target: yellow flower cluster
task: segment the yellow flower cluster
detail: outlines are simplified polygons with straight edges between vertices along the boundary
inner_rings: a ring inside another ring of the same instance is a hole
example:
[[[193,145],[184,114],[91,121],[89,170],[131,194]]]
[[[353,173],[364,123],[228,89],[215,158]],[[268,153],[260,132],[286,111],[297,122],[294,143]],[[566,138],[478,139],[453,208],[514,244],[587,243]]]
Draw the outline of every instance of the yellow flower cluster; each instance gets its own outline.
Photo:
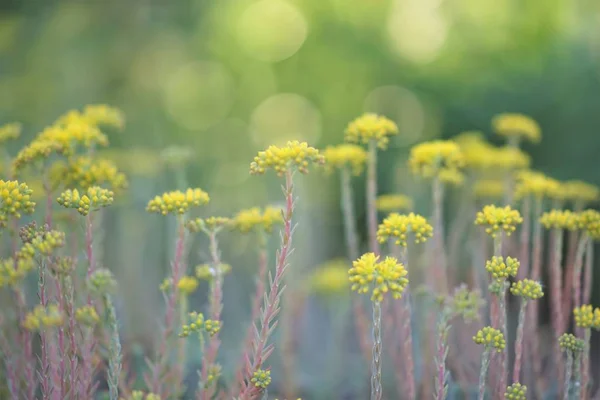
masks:
[[[600,188],[594,185],[581,181],[573,180],[575,181],[568,181],[563,183],[563,189],[565,193],[565,199],[570,201],[577,202],[581,202],[585,204],[597,201],[600,197]]]
[[[196,278],[203,280],[209,281],[213,279],[216,274],[215,268],[211,265],[207,264],[204,264],[196,266],[195,271]],[[218,267],[221,275],[223,276],[227,274],[231,271],[231,266],[228,264],[220,264]]]
[[[413,208],[413,202],[411,198],[405,195],[399,194],[388,194],[378,196],[376,200],[376,207],[378,211],[385,212],[389,212],[405,210],[409,210]]]
[[[79,308],[76,311],[75,317],[78,322],[88,327],[92,327],[99,323],[100,319],[95,308],[92,306],[87,305]]]
[[[600,212],[595,210],[589,209],[583,211],[579,213],[577,218],[578,228],[586,232],[591,238],[596,239],[600,238]]]
[[[325,159],[325,167],[327,172],[331,173],[334,169],[339,168],[339,169],[349,167],[351,168],[353,174],[359,176],[362,172],[367,160],[367,153],[364,148],[353,144],[343,144],[336,146],[329,146],[322,152]]]
[[[487,348],[492,348],[498,351],[504,350],[505,344],[505,339],[503,334],[500,330],[487,326],[478,331],[473,338],[474,342],[477,344],[483,345]]]
[[[493,280],[504,280],[510,277],[515,277],[517,273],[520,266],[520,262],[516,259],[511,257],[504,258],[499,256],[494,256],[486,262],[485,268],[492,276]]]
[[[539,142],[541,139],[541,131],[539,126],[536,121],[529,117],[521,114],[506,113],[497,115],[493,118],[492,123],[493,128],[498,134],[508,138],[512,137],[523,138],[535,143]]]
[[[500,207],[493,205],[485,205],[483,210],[478,212],[476,216],[475,224],[485,226],[486,233],[495,238],[500,231],[504,231],[508,235],[515,231],[517,225],[523,222],[523,220],[518,210],[514,210],[510,206]]]
[[[33,258],[37,252],[43,256],[49,256],[57,249],[64,246],[65,242],[65,236],[64,232],[54,230],[46,231],[40,230],[28,242],[24,243],[22,247],[17,254],[18,258]]]
[[[576,307],[573,311],[575,322],[578,327],[583,328],[588,328],[593,327],[600,330],[600,309],[594,310],[591,305],[583,305],[579,307]]]
[[[10,140],[16,139],[20,136],[22,128],[21,124],[17,123],[12,123],[0,126],[0,144],[3,144]]]
[[[193,189],[189,188],[184,192],[178,190],[165,193],[149,201],[146,210],[152,213],[158,213],[164,215],[171,213],[180,215],[184,214],[192,207],[198,207],[207,204],[210,199],[208,194],[199,188]]]
[[[119,109],[103,104],[98,104],[96,105],[87,105],[83,111],[83,118],[89,121],[90,124],[98,126],[104,125],[120,129],[123,129],[125,122],[125,118],[123,114]]]
[[[189,276],[183,276],[179,281],[177,285],[177,286],[179,290],[182,295],[186,296],[194,292],[198,286],[198,281],[195,277]]]
[[[92,158],[88,156],[81,156],[69,159],[68,162],[60,162],[54,163],[50,171],[52,181],[57,187],[59,183],[67,187],[77,187],[85,189],[95,186],[106,186],[115,191],[123,190],[129,185],[126,176],[118,170],[115,164],[111,161],[106,159]]]
[[[76,209],[80,214],[85,216],[89,214],[90,211],[94,211],[112,204],[114,200],[114,194],[112,191],[95,186],[88,188],[81,196],[77,189],[70,190],[70,189],[63,192],[57,200],[60,205],[66,208]]]
[[[479,291],[472,291],[468,289],[466,285],[462,285],[456,289],[452,296],[450,304],[453,314],[462,316],[465,320],[470,321],[477,320],[479,317],[479,310],[485,303],[481,296]]]
[[[502,198],[505,192],[505,185],[502,180],[492,179],[483,179],[477,181],[473,186],[473,193],[476,198],[483,199],[498,199]]]
[[[516,178],[515,196],[518,198],[522,198],[531,195],[539,199],[546,198],[559,198],[563,197],[560,183],[556,180],[538,172],[526,170],[519,173]]]
[[[271,382],[270,370],[257,369],[253,374],[252,378],[251,379],[251,383],[256,387],[262,389],[266,389],[269,385]]]
[[[464,174],[457,169],[449,169],[445,168],[445,169],[440,170],[437,176],[442,183],[457,186],[461,185],[464,181]]]
[[[217,232],[223,228],[231,224],[232,220],[226,217],[217,217],[213,216],[205,219],[198,218],[191,220],[186,223],[186,227],[192,232],[196,233],[201,231],[208,232]]]
[[[289,168],[296,168],[302,173],[307,173],[310,163],[319,164],[324,164],[324,159],[317,149],[309,146],[306,142],[292,141],[288,141],[285,147],[271,146],[264,151],[260,151],[250,166],[250,174],[264,174],[267,169],[272,169],[281,177]]]
[[[203,313],[191,312],[189,316],[190,323],[182,326],[182,331],[179,335],[179,337],[188,337],[192,333],[199,333],[201,334],[205,332],[212,336],[219,332],[221,324],[220,321],[209,320],[205,319]]]
[[[403,264],[399,263],[395,258],[387,257],[383,261],[379,262],[379,257],[372,253],[366,253],[358,259],[353,262],[353,267],[349,269],[348,273],[352,284],[351,289],[360,293],[367,293],[372,292],[371,300],[375,302],[383,302],[383,295],[391,291],[393,298],[397,299],[401,298],[403,291],[408,283],[407,272]]]
[[[48,158],[52,152],[62,153],[64,152],[59,143],[47,140],[35,140],[28,145],[20,150],[15,157],[12,162],[11,168],[13,173],[17,173],[27,165],[39,162]]]
[[[441,173],[453,175],[460,174],[459,170],[465,165],[465,161],[464,156],[459,146],[456,142],[448,140],[448,141],[437,140],[437,141],[426,142],[416,145],[411,148],[408,164],[414,174],[427,178],[436,177]]]
[[[540,218],[540,222],[545,228],[550,229],[562,229],[573,230],[577,229],[579,223],[578,220],[578,215],[568,210],[551,210],[551,211],[543,213]]]
[[[75,268],[75,260],[70,257],[55,257],[51,266],[51,272],[55,275],[59,276],[64,277],[70,274]]]
[[[16,264],[13,259],[1,260],[0,263],[0,288],[7,286],[14,287],[19,285],[27,274],[34,269],[35,265],[33,259],[29,258],[18,258]]]
[[[130,396],[126,398],[122,398],[119,400],[161,400],[159,395],[152,393],[145,394],[143,391],[135,390],[136,391],[132,391]]]
[[[0,180],[0,227],[5,226],[8,217],[21,218],[21,213],[30,214],[34,212],[35,203],[29,199],[31,199],[32,191],[27,184],[16,181],[10,181]]]
[[[378,147],[382,149],[387,149],[389,142],[389,137],[399,133],[397,125],[394,122],[387,118],[373,113],[366,113],[350,122],[345,131],[345,141],[352,143],[366,144],[372,141],[376,142]]]
[[[212,383],[220,377],[222,368],[219,364],[213,364],[208,367],[208,372],[206,382],[204,383],[206,387],[210,386]]]
[[[104,268],[100,268],[93,272],[89,278],[87,283],[90,290],[94,293],[98,295],[102,295],[110,292],[116,287],[116,282],[112,273],[108,269]]]
[[[233,227],[243,233],[247,233],[254,230],[260,229],[268,233],[272,232],[274,225],[283,224],[283,217],[281,208],[266,206],[263,211],[260,208],[256,207],[239,211],[233,218]]]
[[[527,388],[526,386],[519,383],[515,383],[507,387],[505,394],[505,399],[508,400],[526,400],[527,398]]]
[[[538,299],[542,297],[544,293],[541,285],[539,282],[529,279],[524,279],[519,281],[512,283],[510,290],[513,295],[521,297],[526,300],[534,300]]]
[[[311,287],[314,292],[321,295],[335,295],[347,291],[349,287],[348,280],[348,268],[349,262],[343,259],[336,259],[327,262],[314,271],[311,280]]]
[[[568,333],[563,333],[559,338],[559,345],[562,351],[570,351],[574,353],[579,353],[584,351],[585,345],[584,340],[578,338],[572,334]]]
[[[429,224],[425,218],[417,214],[411,213],[407,215],[403,214],[393,213],[388,215],[378,227],[377,238],[380,243],[385,243],[391,237],[396,238],[395,244],[405,247],[407,246],[407,238],[409,233],[413,233],[416,243],[424,242],[433,235],[433,227]]]
[[[33,311],[30,312],[26,315],[22,324],[25,329],[33,332],[49,328],[60,326],[64,320],[64,316],[56,305],[52,304],[45,307],[41,305],[36,306]]]

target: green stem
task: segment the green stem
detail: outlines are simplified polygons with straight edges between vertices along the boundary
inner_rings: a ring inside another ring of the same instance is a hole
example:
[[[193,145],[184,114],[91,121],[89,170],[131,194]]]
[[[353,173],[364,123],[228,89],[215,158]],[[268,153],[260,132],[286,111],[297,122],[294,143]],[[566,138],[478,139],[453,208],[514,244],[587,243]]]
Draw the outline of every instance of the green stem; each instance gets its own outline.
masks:
[[[368,237],[369,237],[369,249],[377,255],[379,255],[380,251],[379,243],[376,236],[378,223],[377,218],[376,200],[377,194],[377,144],[375,140],[370,140],[368,147],[367,183],[366,191],[367,207]]]
[[[382,400],[382,381],[381,377],[382,351],[381,328],[381,303],[374,300],[372,304],[373,306],[373,351],[372,358],[371,395],[370,400]]]
[[[571,350],[567,350],[567,360],[565,372],[564,389],[564,391],[563,400],[569,400],[569,396],[571,389],[571,383],[573,363],[573,354]]]
[[[110,400],[118,400],[119,379],[121,371],[121,361],[122,357],[121,352],[121,346],[118,328],[118,322],[114,305],[109,294],[103,295],[104,305],[108,315],[108,325],[110,329],[111,335],[109,353],[109,361],[108,380]]]
[[[485,395],[486,383],[487,374],[490,362],[490,349],[486,347],[482,355],[482,358],[480,372],[478,389],[478,400],[484,400]]]

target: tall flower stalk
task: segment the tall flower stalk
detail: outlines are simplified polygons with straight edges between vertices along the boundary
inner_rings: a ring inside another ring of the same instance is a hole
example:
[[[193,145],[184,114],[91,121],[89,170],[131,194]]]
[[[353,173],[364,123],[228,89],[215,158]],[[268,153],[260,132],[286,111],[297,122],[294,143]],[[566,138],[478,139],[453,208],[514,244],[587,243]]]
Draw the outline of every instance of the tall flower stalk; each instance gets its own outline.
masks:
[[[579,395],[572,397],[572,386],[579,387],[580,354],[585,350],[585,344],[583,340],[578,338],[571,334],[565,333],[559,337],[558,341],[561,351],[566,354],[567,358],[566,367],[564,375],[563,390],[564,388],[563,397],[564,400],[568,400],[572,398],[578,399]],[[576,377],[574,386],[573,383],[573,371],[577,377]],[[574,357],[576,363],[574,372]]]
[[[487,326],[477,332],[473,339],[476,344],[484,345],[484,350],[482,354],[478,388],[478,400],[484,400],[485,396],[487,376],[490,363],[490,358],[492,351],[497,351],[495,352],[503,351],[506,345],[504,336],[500,330]]]
[[[583,394],[583,398],[587,398],[589,389],[590,357],[590,341],[592,328],[596,330],[600,330],[600,308],[595,309],[590,305],[583,305],[574,309],[573,312],[576,326],[581,330],[583,330],[583,350],[581,364],[581,383],[580,388]]]

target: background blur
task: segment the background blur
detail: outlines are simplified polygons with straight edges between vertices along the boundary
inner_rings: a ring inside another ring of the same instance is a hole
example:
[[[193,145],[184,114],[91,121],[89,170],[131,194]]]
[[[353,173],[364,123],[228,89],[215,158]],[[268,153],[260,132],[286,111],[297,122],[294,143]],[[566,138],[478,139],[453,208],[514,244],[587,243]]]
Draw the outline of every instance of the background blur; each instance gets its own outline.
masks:
[[[123,333],[129,346],[150,344],[163,304],[157,287],[164,276],[173,244],[167,219],[144,214],[145,203],[155,194],[185,186],[198,186],[208,191],[213,199],[205,214],[230,215],[239,209],[280,200],[279,181],[274,176],[250,177],[247,167],[258,149],[290,139],[301,139],[319,147],[342,142],[344,125],[364,111],[381,112],[398,123],[401,134],[380,158],[380,193],[404,191],[428,199],[428,192],[411,180],[405,166],[407,149],[414,143],[438,137],[450,137],[462,131],[478,129],[490,136],[490,118],[499,112],[520,112],[534,117],[542,126],[543,142],[525,149],[532,155],[533,166],[558,179],[581,179],[600,185],[598,162],[600,151],[600,3],[592,0],[352,0],[114,0],[110,1],[0,0],[0,122],[21,121],[26,129],[21,145],[67,110],[89,103],[106,103],[121,108],[128,117],[125,132],[111,135],[111,142],[131,180],[130,189],[120,205],[107,213],[101,230],[106,234],[100,248],[104,264],[118,274],[121,290],[119,310],[124,322]],[[298,180],[300,199],[300,227],[296,235],[292,285],[301,283],[305,273],[327,259],[343,255],[337,179],[316,173]],[[239,356],[238,342],[245,332],[255,261],[253,241],[234,234],[223,236],[223,259],[235,268],[225,283],[225,322],[222,361],[227,369]],[[298,325],[304,350],[325,346],[319,332],[326,327],[324,305],[308,299],[308,311]],[[194,154],[183,175],[161,167],[160,151],[175,144]],[[318,387],[322,355],[302,355],[298,379],[301,387]],[[197,239],[190,251],[190,266],[208,259],[205,241]],[[205,301],[205,286],[194,294],[192,307],[199,309]],[[359,218],[363,222],[362,181],[356,181]],[[429,202],[417,202],[417,212],[428,213]]]

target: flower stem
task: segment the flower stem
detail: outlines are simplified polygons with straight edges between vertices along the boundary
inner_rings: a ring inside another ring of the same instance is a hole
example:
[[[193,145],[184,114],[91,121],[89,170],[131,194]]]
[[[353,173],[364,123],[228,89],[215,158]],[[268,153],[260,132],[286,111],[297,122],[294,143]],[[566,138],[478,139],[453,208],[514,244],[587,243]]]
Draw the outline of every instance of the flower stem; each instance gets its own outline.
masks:
[[[39,333],[41,350],[41,369],[40,373],[41,379],[42,396],[43,400],[48,400],[53,389],[49,375],[50,371],[50,362],[48,352],[48,348],[49,344],[47,332],[42,328]],[[47,302],[45,286],[45,281],[46,263],[44,259],[39,265],[38,295],[39,297],[40,303],[43,307],[47,307]]]
[[[564,386],[563,384],[564,388],[563,400],[570,400],[571,383],[573,363],[573,352],[569,350],[567,350],[567,360],[565,373]]]
[[[382,351],[381,328],[381,302],[373,301],[372,305],[373,339],[371,377],[371,393],[370,400],[382,400],[382,382],[381,377]]]
[[[283,286],[283,280],[287,266],[288,257],[292,250],[292,241],[293,231],[292,224],[294,204],[293,185],[293,179],[291,170],[287,170],[285,174],[285,186],[284,191],[286,202],[284,217],[284,229],[281,238],[281,247],[277,254],[277,259],[275,271],[275,276],[269,279],[270,283],[269,292],[261,309],[260,322],[260,332],[256,323],[255,325],[255,337],[252,343],[252,347],[253,351],[250,357],[246,358],[246,369],[241,393],[239,397],[243,400],[248,400],[256,397],[261,393],[260,389],[255,387],[250,381],[253,375],[263,364],[270,355],[274,348],[272,344],[267,345],[267,342],[274,328],[275,319],[279,312],[279,307]]]
[[[377,194],[377,144],[375,140],[371,140],[368,145],[367,185],[366,187],[367,219],[368,227],[369,249],[377,255],[380,255],[380,247],[376,235],[378,223],[377,218],[376,200]]]
[[[553,229],[552,233],[554,237],[553,243],[554,247],[554,251],[550,273],[550,283],[552,295],[551,297],[552,303],[552,319],[553,329],[555,333],[553,339],[554,343],[553,348],[556,350],[552,352],[555,359],[558,377],[559,394],[563,389],[561,386],[562,382],[560,379],[564,374],[564,367],[563,358],[558,348],[558,336],[563,326],[562,301],[562,274],[563,272],[561,267],[562,263],[563,233],[563,229]]]
[[[522,297],[518,318],[518,322],[516,335],[515,348],[515,358],[513,374],[513,383],[520,382],[520,375],[522,359],[523,349],[524,330],[525,322],[525,318],[527,307],[527,301]]]
[[[444,238],[443,211],[444,188],[443,184],[439,178],[434,178],[432,185],[433,199],[433,213],[434,231],[432,241],[433,239],[434,253],[434,267],[433,276],[436,282],[437,290],[440,294],[446,294],[448,290],[447,285],[447,271]]]
[[[110,331],[109,363],[108,377],[109,395],[111,400],[118,400],[119,388],[119,381],[121,370],[121,362],[122,358],[121,351],[121,346],[118,328],[118,322],[114,305],[109,294],[104,294],[103,298],[104,306],[108,316],[108,324]]]
[[[490,362],[490,350],[486,347],[482,355],[480,372],[478,390],[478,400],[484,400],[486,387],[486,382],[487,374]]]
[[[439,316],[437,326],[437,353],[435,359],[437,372],[435,386],[435,400],[444,400],[446,397],[448,388],[446,382],[447,375],[446,368],[446,359],[448,351],[446,340],[447,341],[449,329],[448,322],[448,316],[446,310],[442,309]]]
[[[576,252],[572,285],[573,305],[574,309],[580,307],[582,303],[581,287],[582,283],[581,280],[583,260],[586,251],[587,243],[590,239],[586,233],[583,233],[580,237]],[[577,336],[581,336],[583,333],[580,328],[577,328]]]
[[[582,376],[582,365],[581,352],[577,352],[575,356],[573,374],[573,399],[580,399],[581,388]]]
[[[594,246],[592,241],[588,239],[587,244],[585,263],[584,279],[583,280],[584,284],[583,295],[583,304],[589,304],[591,298],[591,294],[593,279],[593,272],[594,264],[593,260],[594,256]]]
[[[521,246],[519,259],[520,263],[520,267],[518,273],[518,279],[521,280],[529,275],[529,260],[531,228],[531,196],[526,196],[522,202],[522,209],[521,209],[523,221],[521,225],[520,238],[520,242]]]
[[[406,375],[403,380],[406,382],[406,386],[407,398],[410,400],[416,400],[416,392],[414,370],[413,344],[412,319],[412,312],[410,290],[409,283],[405,288],[401,302],[402,314],[401,312],[402,318],[399,322],[402,324],[401,329],[401,342],[403,347],[404,363],[406,370]],[[408,248],[404,247],[400,253],[400,262],[405,265],[405,266],[408,271]]]
[[[541,398],[543,391],[542,358],[541,356],[540,341],[537,337],[538,322],[539,318],[538,311],[538,301],[528,302],[529,306],[528,314],[530,317],[526,322],[526,339],[530,346],[526,346],[529,350],[531,357],[532,368],[535,382],[535,387],[536,397]],[[540,281],[541,277],[541,257],[543,241],[542,230],[542,226],[538,218],[542,215],[543,200],[536,196],[534,204],[534,212],[532,217],[534,221],[533,226],[533,239],[531,273],[531,280]]]
[[[590,365],[589,366],[590,352],[590,348],[591,328],[585,328],[584,333],[584,337],[585,347],[583,353],[582,359],[581,374],[581,382],[580,389],[583,397],[583,399],[587,399],[589,379]]]
[[[78,353],[78,348],[75,337],[76,333],[76,326],[74,306],[74,298],[72,278],[69,276],[65,278],[64,285],[64,293],[66,308],[68,316],[69,355],[70,360],[69,377],[69,385],[71,396],[71,398],[75,398],[75,385],[77,373],[76,369]]]

